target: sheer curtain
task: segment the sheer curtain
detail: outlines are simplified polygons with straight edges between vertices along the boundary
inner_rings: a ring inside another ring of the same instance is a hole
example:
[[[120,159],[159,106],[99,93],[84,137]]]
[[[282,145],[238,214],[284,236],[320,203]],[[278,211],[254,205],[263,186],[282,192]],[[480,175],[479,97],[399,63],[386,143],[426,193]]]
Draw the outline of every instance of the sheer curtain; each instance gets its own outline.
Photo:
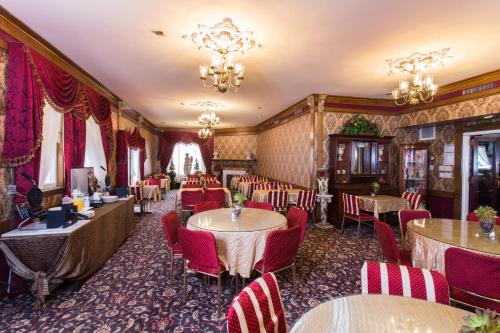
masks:
[[[140,158],[139,149],[129,149],[129,185],[135,185],[137,181],[140,181]]]
[[[105,155],[102,141],[101,132],[100,126],[96,123],[93,117],[89,117],[86,122],[86,137],[85,156],[84,167],[94,167],[94,174],[101,186],[104,187],[104,183],[106,172],[100,168],[102,167],[107,168]]]
[[[144,175],[147,176],[151,176],[152,174],[152,158],[151,160],[152,154],[149,143],[150,142],[146,141],[146,158],[144,168]]]
[[[186,153],[193,157],[193,160],[191,172],[192,173],[194,172],[195,162],[197,160],[199,165],[199,169],[201,172],[205,172],[205,167],[198,144],[191,144],[177,143],[174,148],[172,156],[171,163],[173,161],[175,168],[176,176],[177,180],[181,179],[184,175],[184,162]]]
[[[39,187],[42,189],[47,189],[57,187],[57,144],[61,142],[61,134],[62,114],[54,110],[49,103],[46,103],[43,112],[43,128],[42,132],[43,138],[41,148],[39,183]]]

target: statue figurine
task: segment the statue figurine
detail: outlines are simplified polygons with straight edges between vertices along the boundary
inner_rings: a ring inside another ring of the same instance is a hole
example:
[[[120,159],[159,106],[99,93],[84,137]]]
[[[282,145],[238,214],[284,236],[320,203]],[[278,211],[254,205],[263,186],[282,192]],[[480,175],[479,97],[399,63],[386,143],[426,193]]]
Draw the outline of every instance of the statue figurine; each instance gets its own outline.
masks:
[[[185,154],[184,169],[184,176],[190,175],[192,168],[193,157],[187,153]]]

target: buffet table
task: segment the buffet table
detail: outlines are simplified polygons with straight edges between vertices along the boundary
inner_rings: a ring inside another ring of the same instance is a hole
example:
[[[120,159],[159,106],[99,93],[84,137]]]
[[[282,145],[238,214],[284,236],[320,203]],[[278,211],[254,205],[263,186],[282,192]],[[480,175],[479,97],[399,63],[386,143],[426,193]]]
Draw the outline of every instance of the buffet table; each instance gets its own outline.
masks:
[[[438,271],[444,274],[445,269],[444,258],[445,251],[451,247],[457,247],[487,255],[500,257],[500,242],[496,239],[487,238],[482,233],[479,223],[466,221],[447,219],[433,218],[431,219],[419,219],[410,221],[407,226],[408,229],[407,234],[408,241],[412,250],[412,262],[414,267],[429,269]],[[500,235],[500,226],[495,226],[496,236]]]
[[[82,220],[67,228],[18,230],[14,230],[2,235],[0,239],[0,248],[3,252],[10,267],[14,273],[32,282],[31,289],[39,304],[44,302],[46,297],[56,286],[64,281],[73,281],[86,279],[100,268],[115,252],[135,229],[136,225],[133,208],[134,200],[132,196],[127,199],[118,201],[95,209],[95,216],[89,220]]]

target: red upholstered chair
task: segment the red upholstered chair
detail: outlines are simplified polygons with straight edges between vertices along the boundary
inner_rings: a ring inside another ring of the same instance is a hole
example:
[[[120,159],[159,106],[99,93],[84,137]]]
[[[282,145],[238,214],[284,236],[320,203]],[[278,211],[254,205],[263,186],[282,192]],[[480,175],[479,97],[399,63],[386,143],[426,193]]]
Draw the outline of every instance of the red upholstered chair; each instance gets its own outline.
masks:
[[[427,219],[431,218],[431,213],[427,210],[401,210],[398,212],[400,229],[402,239],[402,243],[404,244],[404,240],[406,236],[407,230],[407,225],[409,221],[416,219]]]
[[[300,268],[303,273],[303,260],[302,245],[304,241],[307,228],[308,215],[307,211],[297,208],[293,207],[289,209],[287,216],[287,222],[288,228],[292,228],[296,226],[299,226],[301,230],[300,241],[299,256]]]
[[[297,199],[296,208],[312,213],[312,218],[314,224],[315,218],[316,197],[317,195],[315,190],[302,190],[300,191],[299,191]]]
[[[294,291],[296,286],[295,269],[295,259],[297,255],[300,244],[301,228],[297,226],[292,228],[284,230],[277,230],[270,232],[267,238],[263,257],[255,266],[255,270],[261,274],[265,274],[267,272],[277,272],[288,268],[292,268],[292,274],[294,289]]]
[[[410,205],[410,208],[414,210],[417,210],[419,207],[422,200],[422,195],[418,193],[410,192],[403,192],[402,197],[403,198],[408,200]]]
[[[225,203],[225,191],[222,189],[207,189],[204,193],[204,201],[215,201],[219,203],[220,207],[224,207]]]
[[[181,201],[183,216],[184,218],[184,213],[186,212],[190,213],[194,211],[194,205],[196,204],[204,201],[204,197],[203,192],[200,188],[200,190],[196,190],[182,191],[181,194]]]
[[[500,258],[477,253],[458,248],[448,248],[445,252],[445,272],[446,278],[450,286],[450,295],[452,302],[460,303],[477,308],[495,310],[498,314],[500,311]]]
[[[213,177],[209,177],[205,178],[205,183],[208,184],[216,183],[217,182],[217,178]]]
[[[216,182],[214,183],[210,183],[206,184],[206,187],[209,188],[222,188],[222,184]]]
[[[362,294],[378,294],[404,296],[449,305],[450,300],[449,293],[448,284],[444,276],[440,273],[435,271],[404,266],[394,264],[375,262],[365,262],[362,267],[361,272]]]
[[[268,192],[267,201],[268,203],[272,204],[274,212],[275,211],[282,211],[287,212],[288,202],[288,192],[286,191],[278,190],[276,191],[270,191]]]
[[[346,218],[349,219],[354,220],[358,222],[358,232],[359,234],[361,222],[371,222],[375,221],[375,217],[369,214],[364,213],[359,210],[358,200],[356,196],[345,193],[342,193],[343,215],[341,227],[341,232],[343,231],[344,223]]]
[[[194,214],[200,213],[205,211],[217,209],[221,208],[221,206],[219,202],[215,201],[203,201],[205,202],[201,202],[194,205]]]
[[[471,212],[467,215],[466,219],[467,221],[474,222],[479,222],[479,218],[476,216],[475,212]],[[497,216],[495,221],[495,225],[500,225],[500,216]]]
[[[154,185],[161,186],[161,180],[159,179],[151,178],[147,178],[149,179],[145,180],[145,184],[148,185]]]
[[[187,272],[194,272],[217,278],[218,282],[217,297],[217,314],[220,314],[221,278],[222,273],[226,270],[224,265],[219,259],[215,238],[211,232],[203,231],[195,231],[189,230],[182,226],[179,230],[179,238],[182,250],[182,256],[184,260],[184,272],[183,295],[184,299],[186,298],[187,278]]]
[[[246,207],[249,208],[263,209],[266,210],[273,211],[273,207],[272,204],[265,202],[249,201]]]
[[[412,266],[411,255],[411,251],[401,250],[398,247],[392,230],[390,226],[386,223],[377,220],[374,221],[376,233],[382,253],[387,261],[387,262],[391,263],[404,265],[408,266]]]
[[[228,333],[254,332],[279,333],[286,333],[288,330],[285,318],[285,314],[282,300],[278,284],[276,278],[273,273],[267,273],[255,280],[242,290],[239,294],[233,301],[230,306],[227,313],[227,327]]]
[[[293,185],[291,184],[282,184],[283,189],[288,190],[293,189]]]
[[[134,195],[134,206],[139,206],[139,214],[143,214],[145,210],[145,199],[144,201],[142,189],[140,186],[131,186],[129,187],[130,191],[130,195]]]
[[[248,187],[247,194],[246,193],[247,198],[251,199],[254,191],[259,184],[254,182],[252,183],[250,183]]]
[[[162,217],[162,222],[167,242],[167,247],[170,258],[170,283],[173,279],[173,272],[174,258],[181,258],[182,256],[181,246],[180,246],[178,233],[181,225],[180,220],[175,211],[172,211]]]
[[[187,183],[182,186],[184,188],[200,188],[201,190],[201,184],[199,183]]]

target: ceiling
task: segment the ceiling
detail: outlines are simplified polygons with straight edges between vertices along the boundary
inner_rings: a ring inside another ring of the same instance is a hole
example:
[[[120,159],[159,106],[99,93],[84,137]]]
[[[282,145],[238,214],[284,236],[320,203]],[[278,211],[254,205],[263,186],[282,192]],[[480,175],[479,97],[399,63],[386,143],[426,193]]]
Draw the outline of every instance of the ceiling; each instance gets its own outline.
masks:
[[[255,125],[288,107],[312,93],[362,97],[384,98],[397,83],[400,77],[387,75],[386,59],[450,47],[450,56],[445,67],[432,70],[436,83],[442,85],[500,68],[500,0],[423,0],[417,1],[381,0],[300,0],[208,1],[185,0],[181,1],[85,0],[76,1],[58,0],[2,0],[4,7],[96,78],[131,106],[158,126],[181,127],[192,126],[203,109],[190,104],[208,100],[224,104],[217,112],[222,119],[220,127],[238,127]],[[198,24],[213,25],[225,17],[230,17],[241,29],[254,31],[254,39],[263,45],[236,59],[246,64],[246,78],[238,92],[221,94],[204,87],[198,77],[198,65],[209,62],[209,54],[181,36],[195,31]],[[163,30],[167,36],[158,38],[150,30]]]

